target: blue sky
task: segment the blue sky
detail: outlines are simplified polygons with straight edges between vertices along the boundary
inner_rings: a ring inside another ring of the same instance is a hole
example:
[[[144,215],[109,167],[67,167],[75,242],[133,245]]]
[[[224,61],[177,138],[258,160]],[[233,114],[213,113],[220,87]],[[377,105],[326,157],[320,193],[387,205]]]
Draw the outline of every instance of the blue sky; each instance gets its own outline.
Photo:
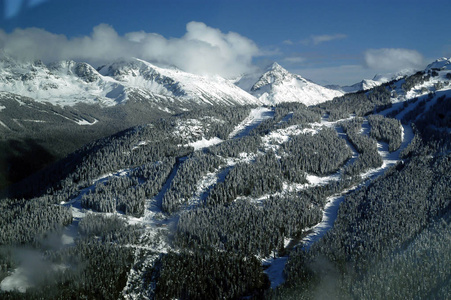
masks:
[[[118,56],[123,52],[100,49],[92,31],[116,36],[103,43],[112,43],[111,47],[128,49],[129,32],[145,32],[146,47],[131,51],[136,56],[142,55],[146,58],[177,66],[188,71],[217,73],[231,77],[234,73],[249,71],[255,66],[263,66],[273,61],[277,61],[290,71],[323,84],[352,84],[364,78],[372,78],[375,74],[395,72],[405,68],[420,69],[432,60],[444,56],[451,56],[451,1],[434,0],[428,1],[319,1],[265,1],[230,0],[226,1],[171,1],[59,0],[3,0],[0,28],[4,31],[0,36],[0,46],[16,53],[22,53],[17,47],[39,48],[37,52],[50,59],[49,52],[56,58],[71,58],[91,60],[107,55]],[[95,56],[78,56],[67,49],[69,44],[71,49],[90,49],[82,46],[84,37],[90,37]],[[47,36],[42,32],[13,33],[15,29],[35,27],[52,34],[65,35],[63,40],[55,35]],[[214,53],[214,47],[195,47],[195,43],[212,43],[221,49],[221,55]],[[16,42],[21,39],[36,37],[34,44]],[[237,41],[229,32],[237,33],[239,37]],[[152,33],[159,34],[158,39],[153,39]],[[99,29],[98,24],[110,25]],[[209,35],[211,39],[203,38],[202,34]],[[42,46],[37,40],[45,40]],[[65,55],[57,53],[61,48]]]

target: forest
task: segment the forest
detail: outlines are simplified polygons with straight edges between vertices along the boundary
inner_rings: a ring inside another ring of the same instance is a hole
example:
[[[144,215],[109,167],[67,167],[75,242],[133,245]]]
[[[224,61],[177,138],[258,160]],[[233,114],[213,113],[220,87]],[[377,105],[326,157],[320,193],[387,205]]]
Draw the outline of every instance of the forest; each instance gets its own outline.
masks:
[[[433,74],[417,73],[398,82],[390,82],[367,91],[348,94],[313,107],[289,102],[264,109],[272,114],[250,122],[247,118],[259,109],[254,107],[212,107],[183,112],[124,130],[90,143],[7,191],[0,203],[0,299],[238,299],[447,299],[451,293],[451,210],[451,98],[437,91],[393,106],[391,100],[398,86],[405,94],[431,78]],[[309,247],[305,247],[305,240],[316,232],[332,199],[342,198],[331,229]],[[192,142],[214,139],[220,143],[195,149]],[[274,264],[282,259],[286,261],[278,271],[280,282],[275,286]],[[26,278],[21,290],[13,284],[15,276]],[[252,125],[247,135],[231,135],[237,128],[243,132]]]

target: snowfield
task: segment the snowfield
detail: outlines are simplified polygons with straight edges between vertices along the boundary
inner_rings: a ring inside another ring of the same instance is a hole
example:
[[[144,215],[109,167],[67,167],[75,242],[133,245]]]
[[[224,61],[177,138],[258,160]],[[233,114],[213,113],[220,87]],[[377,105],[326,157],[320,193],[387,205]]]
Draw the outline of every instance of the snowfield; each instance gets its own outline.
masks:
[[[203,148],[207,148],[214,145],[219,144],[223,142],[220,138],[214,137],[208,140],[203,137],[201,138],[203,139],[193,142],[187,144],[192,147],[193,147],[195,151],[203,149]]]

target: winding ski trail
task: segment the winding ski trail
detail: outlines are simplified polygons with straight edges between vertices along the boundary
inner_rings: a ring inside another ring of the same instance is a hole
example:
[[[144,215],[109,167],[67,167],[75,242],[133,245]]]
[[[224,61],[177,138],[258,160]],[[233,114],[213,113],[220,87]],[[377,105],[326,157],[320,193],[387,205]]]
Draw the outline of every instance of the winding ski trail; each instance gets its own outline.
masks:
[[[302,239],[296,247],[301,247],[308,251],[312,245],[323,237],[332,227],[337,217],[340,204],[345,200],[345,194],[353,190],[357,189],[363,185],[367,185],[373,180],[384,173],[387,169],[396,164],[400,159],[400,152],[405,149],[413,139],[414,135],[412,128],[408,125],[403,125],[402,135],[402,142],[400,148],[392,153],[388,152],[388,143],[378,142],[378,151],[383,160],[382,166],[378,168],[369,170],[361,174],[364,182],[327,198],[321,222],[312,227],[310,233]],[[285,267],[288,257],[279,257],[271,261],[270,266],[265,272],[269,277],[271,284],[271,289],[276,287],[284,282],[283,271]],[[362,133],[369,135],[370,127],[366,119],[362,126]],[[329,127],[333,127],[337,129],[336,122],[329,122],[323,120],[323,124]],[[339,135],[344,133],[337,130]],[[353,152],[355,153],[354,147],[352,147]],[[346,143],[350,144],[349,139]]]
[[[156,196],[146,201],[146,207],[143,218],[136,218],[128,217],[129,224],[142,224],[146,226],[146,230],[141,239],[152,238],[164,231],[168,238],[156,247],[152,247],[139,245],[128,245],[137,249],[135,256],[135,262],[138,266],[149,265],[158,257],[153,256],[147,260],[141,261],[140,257],[141,253],[140,251],[147,250],[163,253],[167,252],[171,245],[166,241],[171,239],[170,227],[174,233],[180,215],[176,213],[168,217],[162,214],[162,199],[170,187],[176,175],[178,170],[187,158],[186,156],[178,159],[162,188]],[[274,110],[264,107],[258,107],[251,110],[250,114],[239,124],[234,129],[230,134],[228,139],[242,138],[247,135],[263,121],[274,116]],[[194,208],[199,203],[205,200],[213,186],[219,182],[224,181],[226,176],[233,166],[227,165],[218,169],[216,174],[207,174],[206,177],[210,177],[215,176],[213,180],[204,178],[200,181],[208,182],[203,191],[198,192],[199,199],[188,204],[186,208]],[[130,288],[135,283],[139,281],[146,269],[142,267],[136,270],[132,268],[127,279],[127,282],[122,292],[122,296],[126,299],[133,299],[148,298],[141,290],[138,294]],[[224,141],[218,139],[211,143],[205,142],[204,139],[200,145],[193,145],[196,150],[200,150],[220,143]]]

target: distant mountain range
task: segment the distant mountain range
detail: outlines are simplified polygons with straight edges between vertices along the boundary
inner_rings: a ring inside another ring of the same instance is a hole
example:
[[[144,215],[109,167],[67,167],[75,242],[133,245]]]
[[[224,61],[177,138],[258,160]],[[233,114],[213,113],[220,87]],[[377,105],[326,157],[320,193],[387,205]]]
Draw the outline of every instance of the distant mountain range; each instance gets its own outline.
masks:
[[[228,80],[218,76],[205,76],[188,73],[173,67],[162,68],[137,58],[118,60],[96,68],[84,62],[66,61],[55,62],[47,65],[40,61],[17,61],[3,54],[0,58],[0,91],[7,92],[31,98],[39,102],[63,106],[73,106],[80,103],[87,104],[97,104],[102,107],[109,107],[129,101],[145,102],[156,110],[169,113],[193,109],[191,105],[270,105],[286,102],[298,102],[308,105],[315,105],[345,94],[370,89],[383,83],[413,74],[412,69],[392,74],[377,75],[372,79],[366,79],[349,86],[330,85],[322,86],[300,76],[289,72],[278,64],[274,63],[264,70],[253,74],[245,74],[233,80]],[[443,57],[427,68],[438,68],[450,61]]]
[[[367,79],[350,86],[339,86],[333,85],[324,87],[300,76],[289,72],[278,64],[274,63],[261,72],[243,75],[234,80],[228,80],[218,76],[205,76],[188,73],[174,67],[162,68],[137,58],[118,60],[96,68],[84,62],[66,61],[55,62],[47,65],[40,61],[19,62],[8,57],[3,54],[0,59],[0,91],[25,96],[42,103],[48,103],[61,106],[73,106],[77,104],[97,104],[102,107],[109,107],[129,101],[145,102],[156,110],[169,113],[192,109],[192,105],[270,105],[286,102],[299,102],[308,106],[324,102],[347,93],[370,89],[390,80],[399,78],[405,74],[392,74],[388,76],[376,76],[371,80]]]
[[[42,103],[48,103],[61,106],[73,106],[80,103],[87,104],[97,104],[103,107],[110,107],[132,100],[148,102],[156,109],[167,112],[175,112],[173,103],[177,103],[176,107],[183,110],[191,109],[190,105],[269,105],[285,102],[298,102],[308,105],[314,105],[342,95],[344,91],[327,88],[314,83],[298,75],[290,73],[275,62],[262,72],[244,75],[235,80],[228,80],[218,76],[203,76],[184,72],[174,67],[168,68],[159,67],[140,59],[122,59],[96,68],[84,62],[66,61],[55,62],[47,65],[40,61],[34,61],[20,62],[3,55],[0,61],[0,91],[7,92],[28,97]]]

